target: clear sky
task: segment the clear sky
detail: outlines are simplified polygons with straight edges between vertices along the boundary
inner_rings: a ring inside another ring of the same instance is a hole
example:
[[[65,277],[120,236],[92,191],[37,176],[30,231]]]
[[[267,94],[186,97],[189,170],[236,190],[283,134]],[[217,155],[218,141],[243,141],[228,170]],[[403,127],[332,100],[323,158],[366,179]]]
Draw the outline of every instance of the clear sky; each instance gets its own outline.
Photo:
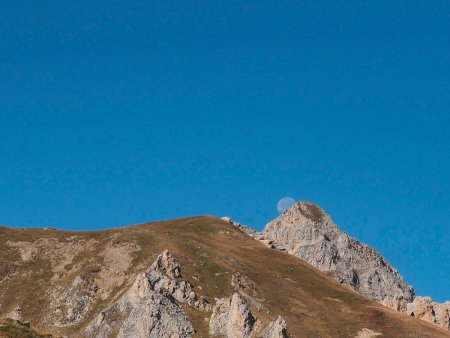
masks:
[[[1,1],[0,22],[0,224],[12,226],[51,227],[82,230],[95,229],[193,215],[229,216],[258,230],[277,215],[277,201],[284,196],[315,202],[327,211],[344,231],[379,250],[401,273],[420,295],[429,295],[439,301],[450,299],[450,3],[446,1],[256,1],[18,1]]]

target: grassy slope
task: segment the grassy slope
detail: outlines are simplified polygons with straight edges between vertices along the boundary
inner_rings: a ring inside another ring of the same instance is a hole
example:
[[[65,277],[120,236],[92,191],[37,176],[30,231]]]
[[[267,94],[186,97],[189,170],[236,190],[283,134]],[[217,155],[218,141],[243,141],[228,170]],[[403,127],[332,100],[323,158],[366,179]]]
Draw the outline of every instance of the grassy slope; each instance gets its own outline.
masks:
[[[383,337],[449,337],[446,333],[424,322],[390,310],[338,284],[331,278],[291,255],[271,250],[245,235],[226,222],[212,217],[193,217],[184,219],[146,224],[96,232],[67,232],[52,230],[0,228],[0,305],[0,317],[16,306],[21,305],[24,316],[37,329],[57,335],[69,334],[75,336],[80,329],[123,292],[133,282],[135,274],[149,266],[161,251],[168,248],[182,264],[182,273],[193,285],[203,287],[198,293],[206,296],[211,302],[216,297],[229,296],[233,291],[230,282],[232,272],[239,271],[254,281],[271,313],[270,317],[254,309],[254,314],[264,322],[281,314],[287,323],[289,332],[296,337],[354,337],[363,327],[383,333]],[[95,274],[106,258],[100,253],[108,243],[118,245],[129,242],[136,242],[142,248],[133,254],[132,264],[126,272],[127,280],[121,285],[116,287],[110,298],[94,303],[85,320],[78,327],[55,329],[42,324],[49,311],[47,292],[53,272],[47,257],[52,248],[48,248],[31,261],[22,262],[17,249],[9,246],[5,242],[33,241],[39,238],[57,238],[61,242],[72,236],[76,236],[75,242],[84,239],[95,239],[98,243],[87,245],[66,268],[67,274],[56,282],[61,285],[68,284],[79,274]],[[193,321],[199,336],[207,336],[207,324],[204,319],[209,314],[189,309],[185,309]]]

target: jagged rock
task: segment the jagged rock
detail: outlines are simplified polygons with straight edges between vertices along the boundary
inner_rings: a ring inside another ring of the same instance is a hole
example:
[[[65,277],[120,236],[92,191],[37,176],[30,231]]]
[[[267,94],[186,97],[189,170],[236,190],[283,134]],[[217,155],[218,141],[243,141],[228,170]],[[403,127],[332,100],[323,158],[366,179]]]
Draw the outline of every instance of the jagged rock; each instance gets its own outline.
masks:
[[[187,317],[175,303],[170,295],[165,291],[161,290],[161,294],[155,293],[151,293],[141,299],[134,307],[122,325],[117,338],[142,338],[179,337],[190,337],[194,332],[193,326]]]
[[[189,320],[178,306],[175,301],[183,302],[200,310],[206,310],[211,307],[205,298],[197,296],[189,282],[181,279],[181,266],[166,249],[155,261],[146,272],[138,275],[132,286],[119,300],[102,311],[88,326],[86,330],[86,336],[107,337],[119,329],[119,337],[190,337],[194,330]]]
[[[149,294],[143,295],[140,299],[131,297],[131,293],[139,294],[135,292],[126,293],[121,299],[104,310],[100,314],[85,330],[85,337],[91,337],[103,338],[110,337],[115,331],[119,331],[118,337],[124,338],[177,337],[190,337],[194,331],[192,324],[167,291],[163,290],[154,291],[150,290]]]
[[[170,253],[166,250],[156,260],[147,271],[146,276],[150,284],[150,288],[157,290],[162,289],[166,289],[178,302],[183,302],[200,310],[207,311],[211,309],[209,302],[203,297],[198,297],[192,288],[192,285],[187,281],[181,279],[181,268],[178,262],[174,259]]]
[[[239,294],[235,293],[231,298],[226,298],[218,299],[213,308],[213,312],[211,316],[209,324],[210,330],[209,329],[211,335],[221,335],[230,338],[240,338],[249,337],[251,332],[252,331],[256,321],[249,309],[247,305]]]
[[[273,242],[276,247],[283,247],[290,253],[306,261],[320,270],[328,272],[335,276],[340,282],[369,297],[380,302],[387,298],[402,297],[407,302],[413,301],[414,289],[405,283],[397,271],[379,254],[373,249],[352,238],[338,228],[324,211],[315,205],[307,202],[298,202],[286,210],[275,220],[267,224],[262,233]]]
[[[213,336],[222,336],[228,338],[247,338],[252,337],[275,338],[288,338],[287,326],[283,318],[280,315],[277,320],[270,322],[263,330],[261,324],[252,314],[247,303],[239,293],[234,293],[231,297],[219,299],[216,299],[212,314],[209,321],[209,333]],[[242,279],[242,275],[238,278]]]
[[[450,300],[444,303],[440,303],[432,302],[431,297],[416,297],[413,302],[407,304],[407,314],[427,321],[447,330],[450,330]]]
[[[288,338],[287,325],[283,318],[280,316],[278,316],[277,320],[270,323],[266,329],[265,334],[264,332],[263,338]]]
[[[147,272],[162,273],[166,275],[171,278],[177,278],[181,277],[181,269],[180,265],[169,252],[170,251],[166,250],[160,255],[159,255],[155,262],[151,265]]]
[[[435,321],[436,325],[448,331],[450,331],[450,301],[446,301],[445,303],[439,303],[433,302],[433,309],[435,313]]]

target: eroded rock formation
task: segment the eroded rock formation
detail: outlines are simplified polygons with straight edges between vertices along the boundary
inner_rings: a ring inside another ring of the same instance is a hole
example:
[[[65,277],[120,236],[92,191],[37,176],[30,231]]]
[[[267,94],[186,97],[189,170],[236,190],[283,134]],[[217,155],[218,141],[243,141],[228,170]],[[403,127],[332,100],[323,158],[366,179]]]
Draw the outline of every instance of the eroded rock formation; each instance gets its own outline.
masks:
[[[278,316],[277,320],[273,322],[270,323],[266,329],[266,330],[263,337],[266,338],[288,338],[287,326],[285,321],[284,320],[281,316]]]
[[[450,331],[450,301],[443,303],[437,303],[432,301],[430,297],[416,297],[413,302],[407,304],[407,308],[406,313],[411,316],[413,316],[425,320],[438,326],[442,328]]]
[[[209,331],[212,336],[220,336],[228,338],[247,338],[252,337],[275,338],[288,338],[287,326],[285,321],[281,316],[264,327],[253,315],[247,302],[239,293],[235,293],[230,297],[217,299],[209,322]]]
[[[105,309],[90,323],[85,331],[86,336],[107,337],[118,331],[118,337],[190,337],[194,331],[193,325],[175,301],[181,302],[201,310],[206,310],[211,307],[205,298],[197,296],[189,282],[181,278],[181,267],[167,250],[160,255],[145,273],[139,274],[131,288],[116,302]]]
[[[213,312],[209,322],[211,335],[219,335],[231,338],[238,337],[243,338],[249,336],[255,326],[256,320],[251,313],[247,305],[239,294],[235,293],[232,297],[219,299],[216,302],[213,308]]]

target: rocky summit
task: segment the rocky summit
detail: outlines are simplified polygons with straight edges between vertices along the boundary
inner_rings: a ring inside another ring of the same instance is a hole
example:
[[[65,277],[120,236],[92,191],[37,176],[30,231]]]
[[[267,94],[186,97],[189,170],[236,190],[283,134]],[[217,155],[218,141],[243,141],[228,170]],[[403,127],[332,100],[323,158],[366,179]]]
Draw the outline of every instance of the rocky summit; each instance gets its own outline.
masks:
[[[272,240],[276,247],[283,247],[290,253],[302,259],[322,271],[328,272],[342,283],[348,286],[362,294],[380,302],[400,295],[405,302],[411,302],[414,297],[414,289],[407,284],[396,270],[375,250],[351,237],[339,229],[322,209],[312,203],[304,202],[299,202],[287,209],[275,220],[267,224],[262,233]]]
[[[389,264],[373,250],[340,232],[321,209],[303,201],[289,209],[259,233],[231,220],[212,217],[195,217],[137,225],[101,231],[75,232],[50,229],[17,229],[0,227],[0,337],[119,337],[123,338],[174,337],[280,338],[295,337],[410,337],[424,338],[448,337],[448,304],[438,304],[425,297],[415,297],[412,290]],[[379,303],[405,309],[402,314]]]
[[[341,230],[321,208],[309,202],[298,202],[286,210],[277,218],[267,224],[262,233],[274,248],[284,250],[293,255],[300,258],[320,270],[329,273],[341,283],[360,293],[393,309],[427,321],[450,331],[449,310],[449,301],[444,304],[433,303],[429,297],[415,297],[414,289],[406,283],[396,269],[391,266],[377,251],[351,237]]]

